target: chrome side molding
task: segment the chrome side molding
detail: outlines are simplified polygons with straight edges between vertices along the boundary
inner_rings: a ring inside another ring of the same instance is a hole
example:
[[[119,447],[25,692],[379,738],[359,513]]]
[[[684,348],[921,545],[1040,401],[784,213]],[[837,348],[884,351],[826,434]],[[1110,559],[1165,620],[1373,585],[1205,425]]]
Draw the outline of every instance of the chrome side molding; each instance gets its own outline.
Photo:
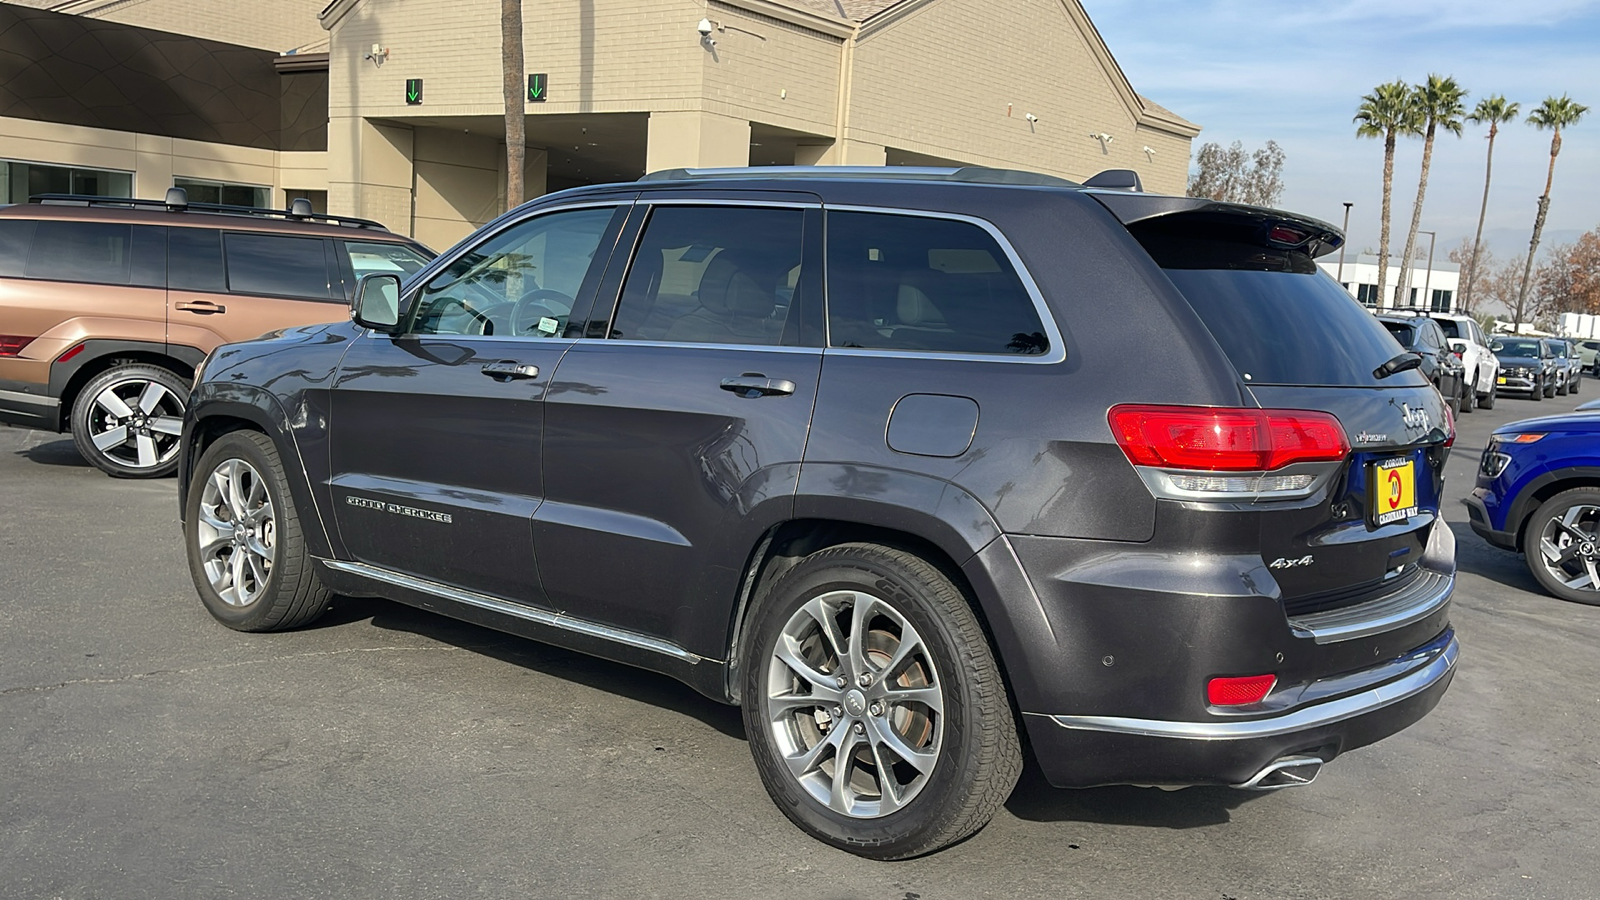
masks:
[[[704,658],[668,641],[547,610],[523,605],[366,564],[322,558],[321,563],[334,570],[360,576],[375,581],[428,594],[445,600],[478,608],[515,618],[668,656],[693,665],[702,662]]]

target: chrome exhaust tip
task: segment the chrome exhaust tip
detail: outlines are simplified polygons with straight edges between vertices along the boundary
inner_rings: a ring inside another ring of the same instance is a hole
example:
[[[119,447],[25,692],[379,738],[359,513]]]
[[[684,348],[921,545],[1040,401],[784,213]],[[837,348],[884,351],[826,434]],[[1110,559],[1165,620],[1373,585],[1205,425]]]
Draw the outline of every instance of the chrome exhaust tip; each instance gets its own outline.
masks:
[[[1311,784],[1315,780],[1325,762],[1321,758],[1313,756],[1285,756],[1273,761],[1245,782],[1231,786],[1241,790],[1266,791]]]

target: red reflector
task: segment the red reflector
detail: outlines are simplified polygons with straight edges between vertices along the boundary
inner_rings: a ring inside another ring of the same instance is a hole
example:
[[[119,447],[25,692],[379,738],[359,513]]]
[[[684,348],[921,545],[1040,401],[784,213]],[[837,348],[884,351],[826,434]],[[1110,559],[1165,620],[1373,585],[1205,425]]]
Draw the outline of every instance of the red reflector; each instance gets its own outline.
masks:
[[[1234,706],[1254,704],[1265,698],[1275,685],[1276,676],[1271,674],[1254,676],[1213,678],[1207,684],[1207,694],[1209,703],[1214,706]]]
[[[81,353],[86,347],[86,343],[81,343],[68,350],[57,358],[56,362],[65,362],[70,360]]]
[[[22,349],[35,339],[29,336],[5,335],[0,335],[0,356],[6,356],[13,357],[19,355]]]
[[[1121,405],[1111,408],[1108,417],[1113,435],[1131,462],[1141,466],[1208,471],[1268,471],[1299,462],[1342,460],[1350,450],[1342,425],[1330,414],[1312,411]]]

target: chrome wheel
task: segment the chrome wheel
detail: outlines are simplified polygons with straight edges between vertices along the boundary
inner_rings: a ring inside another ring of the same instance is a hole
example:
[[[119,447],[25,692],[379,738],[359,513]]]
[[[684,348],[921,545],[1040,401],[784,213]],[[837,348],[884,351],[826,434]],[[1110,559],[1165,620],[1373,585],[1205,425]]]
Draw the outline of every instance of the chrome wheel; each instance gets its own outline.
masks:
[[[228,606],[243,607],[254,603],[263,592],[271,572],[275,553],[276,523],[271,498],[261,474],[245,460],[230,458],[219,463],[206,480],[200,500],[195,538],[201,564],[213,590]]]
[[[1542,528],[1538,543],[1540,562],[1549,576],[1570,590],[1600,592],[1600,505],[1576,504],[1565,509],[1560,515],[1548,518]]]
[[[811,598],[792,615],[779,637],[767,670],[765,708],[779,754],[793,779],[814,799],[834,812],[855,818],[876,818],[900,810],[924,789],[940,757],[944,727],[942,684],[927,647],[905,616],[885,600],[860,591],[842,589]]]
[[[88,438],[98,452],[120,465],[132,469],[154,469],[171,463],[178,454],[185,400],[157,381],[134,376],[107,384],[94,396],[87,415]]]

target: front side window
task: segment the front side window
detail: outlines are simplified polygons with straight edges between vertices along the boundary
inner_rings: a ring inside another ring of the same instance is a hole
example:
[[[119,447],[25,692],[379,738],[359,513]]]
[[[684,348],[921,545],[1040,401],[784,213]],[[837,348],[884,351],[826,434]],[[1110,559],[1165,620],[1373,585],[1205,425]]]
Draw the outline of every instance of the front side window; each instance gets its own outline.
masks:
[[[453,261],[421,288],[411,332],[417,334],[475,335],[541,338],[563,336],[594,259],[615,212],[613,206],[548,213],[526,220],[498,233]]]
[[[624,286],[610,334],[613,339],[768,346],[782,345],[801,274],[804,212],[798,209],[771,209],[725,206],[661,206],[652,210]]]
[[[889,213],[830,212],[827,219],[828,315],[830,347],[1004,355],[1039,355],[1050,350],[1035,302],[1004,252],[989,231],[969,222]]]
[[[323,239],[267,234],[228,233],[223,237],[229,291],[239,293],[325,301],[330,299],[330,275]]]

